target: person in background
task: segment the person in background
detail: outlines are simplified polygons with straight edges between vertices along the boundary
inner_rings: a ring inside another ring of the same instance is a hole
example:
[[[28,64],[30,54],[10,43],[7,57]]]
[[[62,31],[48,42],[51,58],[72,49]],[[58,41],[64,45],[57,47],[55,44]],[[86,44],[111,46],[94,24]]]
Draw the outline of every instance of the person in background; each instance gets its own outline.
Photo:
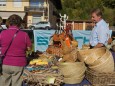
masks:
[[[2,21],[3,21],[1,15],[0,17],[0,29],[2,29],[2,25],[1,27]]]
[[[91,15],[92,19],[91,17],[92,21],[96,24],[95,25],[91,33],[90,42],[90,48],[99,48],[104,46],[107,45],[108,41],[109,37],[110,39],[110,34],[108,24],[104,21],[102,17],[102,13],[100,9],[94,9],[91,13]]]
[[[10,16],[7,21],[8,27],[8,29],[7,30],[3,30],[0,35],[0,43],[2,54],[4,54],[4,53],[8,47],[11,41],[14,36],[14,35],[18,30],[18,32],[11,45],[6,54],[5,58],[3,60],[2,69],[2,73],[1,80],[2,78],[0,85],[3,86],[22,86],[22,79],[21,77],[24,69],[24,65],[25,67],[27,63],[26,56],[26,50],[31,50],[31,41],[27,33],[20,30],[20,28],[19,28],[22,22],[22,21],[21,17],[15,14],[14,14]]]

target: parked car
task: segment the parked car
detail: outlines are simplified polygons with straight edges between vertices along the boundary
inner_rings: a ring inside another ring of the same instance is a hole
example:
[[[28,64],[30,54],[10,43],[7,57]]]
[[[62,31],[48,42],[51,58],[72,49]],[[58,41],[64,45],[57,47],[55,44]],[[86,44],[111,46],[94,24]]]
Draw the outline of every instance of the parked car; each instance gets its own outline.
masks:
[[[2,30],[3,29],[7,29],[6,25],[4,24],[5,25],[1,25]]]
[[[0,29],[7,29],[7,27],[4,23],[4,25],[1,25]],[[22,23],[20,29],[25,29]]]
[[[35,29],[39,29],[50,30],[51,29],[51,25],[50,22],[44,21],[40,21],[42,22],[39,22],[33,25],[29,26],[30,29],[34,30]]]

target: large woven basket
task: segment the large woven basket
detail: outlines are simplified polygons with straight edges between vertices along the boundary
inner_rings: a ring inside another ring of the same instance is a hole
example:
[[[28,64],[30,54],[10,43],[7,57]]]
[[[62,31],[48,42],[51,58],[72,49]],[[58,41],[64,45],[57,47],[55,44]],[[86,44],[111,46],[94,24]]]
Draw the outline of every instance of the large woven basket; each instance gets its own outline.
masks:
[[[66,62],[64,63],[60,63],[59,65],[59,69],[62,74],[63,76],[64,74],[64,82],[69,84],[73,84],[80,83],[83,79],[86,68],[84,63],[82,62],[73,62],[75,63],[70,62]]]
[[[109,57],[111,53],[109,50],[106,50],[105,54],[101,57],[95,61],[91,64],[87,65],[90,67],[96,66],[105,62]]]
[[[87,71],[86,69],[86,75],[85,76],[88,81],[93,85],[90,86],[115,86],[115,72],[107,73],[102,73],[96,72],[92,70],[88,69]]]
[[[73,73],[77,75],[78,74],[79,76],[82,70],[83,72],[86,68],[84,63],[82,62],[62,62],[64,63],[59,63],[59,69],[61,73],[65,76],[69,76],[70,74],[70,77]]]
[[[83,79],[85,75],[79,78],[75,76],[74,76],[70,78],[64,78],[64,83],[69,84],[76,84],[81,83],[81,82]]]
[[[94,66],[89,66],[90,69],[98,72],[107,72],[105,73],[109,72],[113,72],[114,70],[114,62],[112,54],[110,52],[109,50],[107,54],[109,55],[107,56],[108,58],[104,60],[103,61],[99,60],[99,64]]]
[[[96,60],[103,56],[105,54],[106,50],[106,48],[104,47],[100,48],[88,49],[83,50],[79,50],[78,53],[78,60],[79,60],[86,63],[87,64],[91,64]]]

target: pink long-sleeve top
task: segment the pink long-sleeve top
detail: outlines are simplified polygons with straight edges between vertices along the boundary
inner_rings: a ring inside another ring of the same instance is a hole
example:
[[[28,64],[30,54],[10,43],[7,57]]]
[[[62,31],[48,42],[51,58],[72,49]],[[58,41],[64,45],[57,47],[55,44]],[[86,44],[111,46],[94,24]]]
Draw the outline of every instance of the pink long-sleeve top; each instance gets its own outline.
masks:
[[[27,47],[31,47],[31,42],[29,37],[27,33],[22,31],[19,31],[13,41],[9,49],[8,50],[8,51],[3,61],[4,66],[5,65],[18,66],[25,66],[27,64],[26,57],[26,51]],[[6,30],[2,31],[0,35],[0,40],[1,50],[2,54],[5,52],[11,41],[13,37],[17,30],[19,30],[19,28],[15,26],[11,26]]]

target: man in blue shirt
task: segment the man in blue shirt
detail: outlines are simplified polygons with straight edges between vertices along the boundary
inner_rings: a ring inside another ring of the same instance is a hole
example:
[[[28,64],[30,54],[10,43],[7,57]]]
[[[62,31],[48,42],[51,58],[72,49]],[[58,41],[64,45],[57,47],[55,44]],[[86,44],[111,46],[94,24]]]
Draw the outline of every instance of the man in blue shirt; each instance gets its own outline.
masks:
[[[108,40],[110,37],[108,24],[102,19],[102,13],[100,9],[94,9],[91,13],[92,19],[95,24],[95,25],[91,33],[90,42],[90,48],[97,48],[102,47],[106,45],[107,45],[108,41]]]

